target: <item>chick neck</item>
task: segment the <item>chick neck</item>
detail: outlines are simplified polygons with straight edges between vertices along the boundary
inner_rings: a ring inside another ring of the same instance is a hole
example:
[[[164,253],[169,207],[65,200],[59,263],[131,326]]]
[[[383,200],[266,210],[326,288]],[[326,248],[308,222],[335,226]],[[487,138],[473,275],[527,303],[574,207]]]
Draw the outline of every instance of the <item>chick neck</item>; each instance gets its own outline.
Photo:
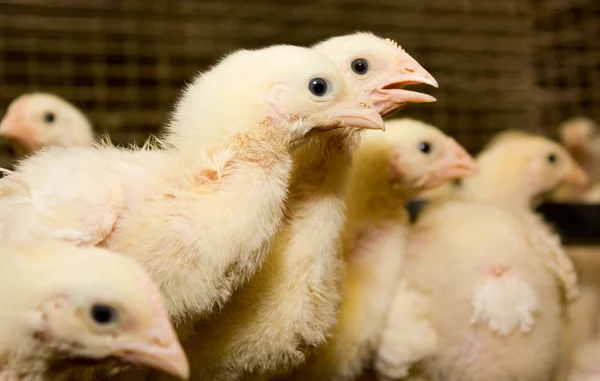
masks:
[[[418,191],[404,184],[396,182],[392,182],[387,172],[387,166],[366,165],[361,168],[355,167],[352,172],[346,196],[347,206],[347,216],[349,223],[357,223],[360,221],[369,221],[373,222],[377,221],[390,220],[399,221],[403,223],[407,220],[408,215],[405,209],[405,203],[410,199],[417,195]]]
[[[533,205],[536,192],[535,186],[524,171],[523,159],[518,151],[514,153],[510,157],[511,151],[506,152],[498,149],[493,151],[483,153],[478,157],[477,162],[479,170],[478,174],[463,181],[463,194],[464,198],[497,204],[513,208],[526,209],[530,209]]]

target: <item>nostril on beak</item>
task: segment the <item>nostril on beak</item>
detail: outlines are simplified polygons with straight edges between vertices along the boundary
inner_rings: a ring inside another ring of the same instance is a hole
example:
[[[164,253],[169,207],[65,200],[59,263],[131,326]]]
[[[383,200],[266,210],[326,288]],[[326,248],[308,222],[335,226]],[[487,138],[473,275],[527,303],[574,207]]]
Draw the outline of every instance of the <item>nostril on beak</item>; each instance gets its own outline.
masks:
[[[414,73],[415,71],[415,70],[411,68],[406,67],[404,68],[403,69],[403,70],[410,73]]]

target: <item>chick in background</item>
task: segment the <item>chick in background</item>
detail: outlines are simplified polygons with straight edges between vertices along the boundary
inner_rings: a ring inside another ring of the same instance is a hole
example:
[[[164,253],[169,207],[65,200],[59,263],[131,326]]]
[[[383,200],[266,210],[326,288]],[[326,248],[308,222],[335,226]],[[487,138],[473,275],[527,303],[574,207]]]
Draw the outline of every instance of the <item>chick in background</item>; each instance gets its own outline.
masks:
[[[81,146],[91,146],[94,140],[94,133],[91,123],[79,109],[64,99],[50,93],[32,93],[22,95],[14,100],[9,106],[4,118],[0,122],[0,136],[9,140],[17,156],[22,158],[44,147],[53,145],[62,147]]]

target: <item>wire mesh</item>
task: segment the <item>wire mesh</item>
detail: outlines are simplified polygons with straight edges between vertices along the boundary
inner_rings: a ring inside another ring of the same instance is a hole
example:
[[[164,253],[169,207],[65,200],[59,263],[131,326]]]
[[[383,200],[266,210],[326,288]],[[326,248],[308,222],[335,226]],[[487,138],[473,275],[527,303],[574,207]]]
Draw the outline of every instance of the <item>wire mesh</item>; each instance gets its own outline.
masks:
[[[0,108],[5,109],[13,98],[25,92],[40,91],[56,93],[77,105],[91,118],[98,132],[106,131],[116,143],[141,142],[164,123],[180,89],[197,72],[205,69],[225,53],[238,48],[253,48],[276,43],[308,45],[331,36],[364,30],[395,39],[433,74],[441,85],[437,90],[421,89],[439,98],[435,104],[410,106],[399,115],[417,117],[435,124],[452,134],[471,151],[477,151],[492,134],[504,128],[547,129],[573,113],[597,113],[599,100],[598,71],[598,7],[593,0],[459,0],[373,0],[367,3],[356,0],[310,0],[294,4],[273,0],[178,1],[108,0],[2,0],[0,4]],[[10,156],[6,143],[0,146],[0,163],[5,164]],[[562,12],[568,14],[567,20],[558,17]]]

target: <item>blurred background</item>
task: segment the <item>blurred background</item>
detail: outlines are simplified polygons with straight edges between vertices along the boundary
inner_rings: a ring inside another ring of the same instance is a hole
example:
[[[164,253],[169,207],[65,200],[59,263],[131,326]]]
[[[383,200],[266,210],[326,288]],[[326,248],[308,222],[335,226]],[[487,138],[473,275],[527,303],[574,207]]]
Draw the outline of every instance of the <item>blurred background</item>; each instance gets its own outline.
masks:
[[[236,48],[253,48],[276,43],[307,45],[332,36],[363,30],[396,40],[439,81],[440,89],[422,88],[437,97],[438,103],[410,106],[399,115],[417,117],[432,123],[453,135],[474,154],[495,132],[507,128],[520,128],[555,136],[558,123],[571,116],[582,115],[600,120],[600,0],[319,0],[293,2],[270,0],[15,0],[0,1],[0,118],[13,98],[27,92],[40,91],[55,93],[74,103],[90,117],[97,132],[108,132],[115,143],[141,142],[163,124],[182,86],[197,72],[205,69],[222,55]],[[0,165],[6,165],[12,156],[8,144],[3,140],[0,146]]]

